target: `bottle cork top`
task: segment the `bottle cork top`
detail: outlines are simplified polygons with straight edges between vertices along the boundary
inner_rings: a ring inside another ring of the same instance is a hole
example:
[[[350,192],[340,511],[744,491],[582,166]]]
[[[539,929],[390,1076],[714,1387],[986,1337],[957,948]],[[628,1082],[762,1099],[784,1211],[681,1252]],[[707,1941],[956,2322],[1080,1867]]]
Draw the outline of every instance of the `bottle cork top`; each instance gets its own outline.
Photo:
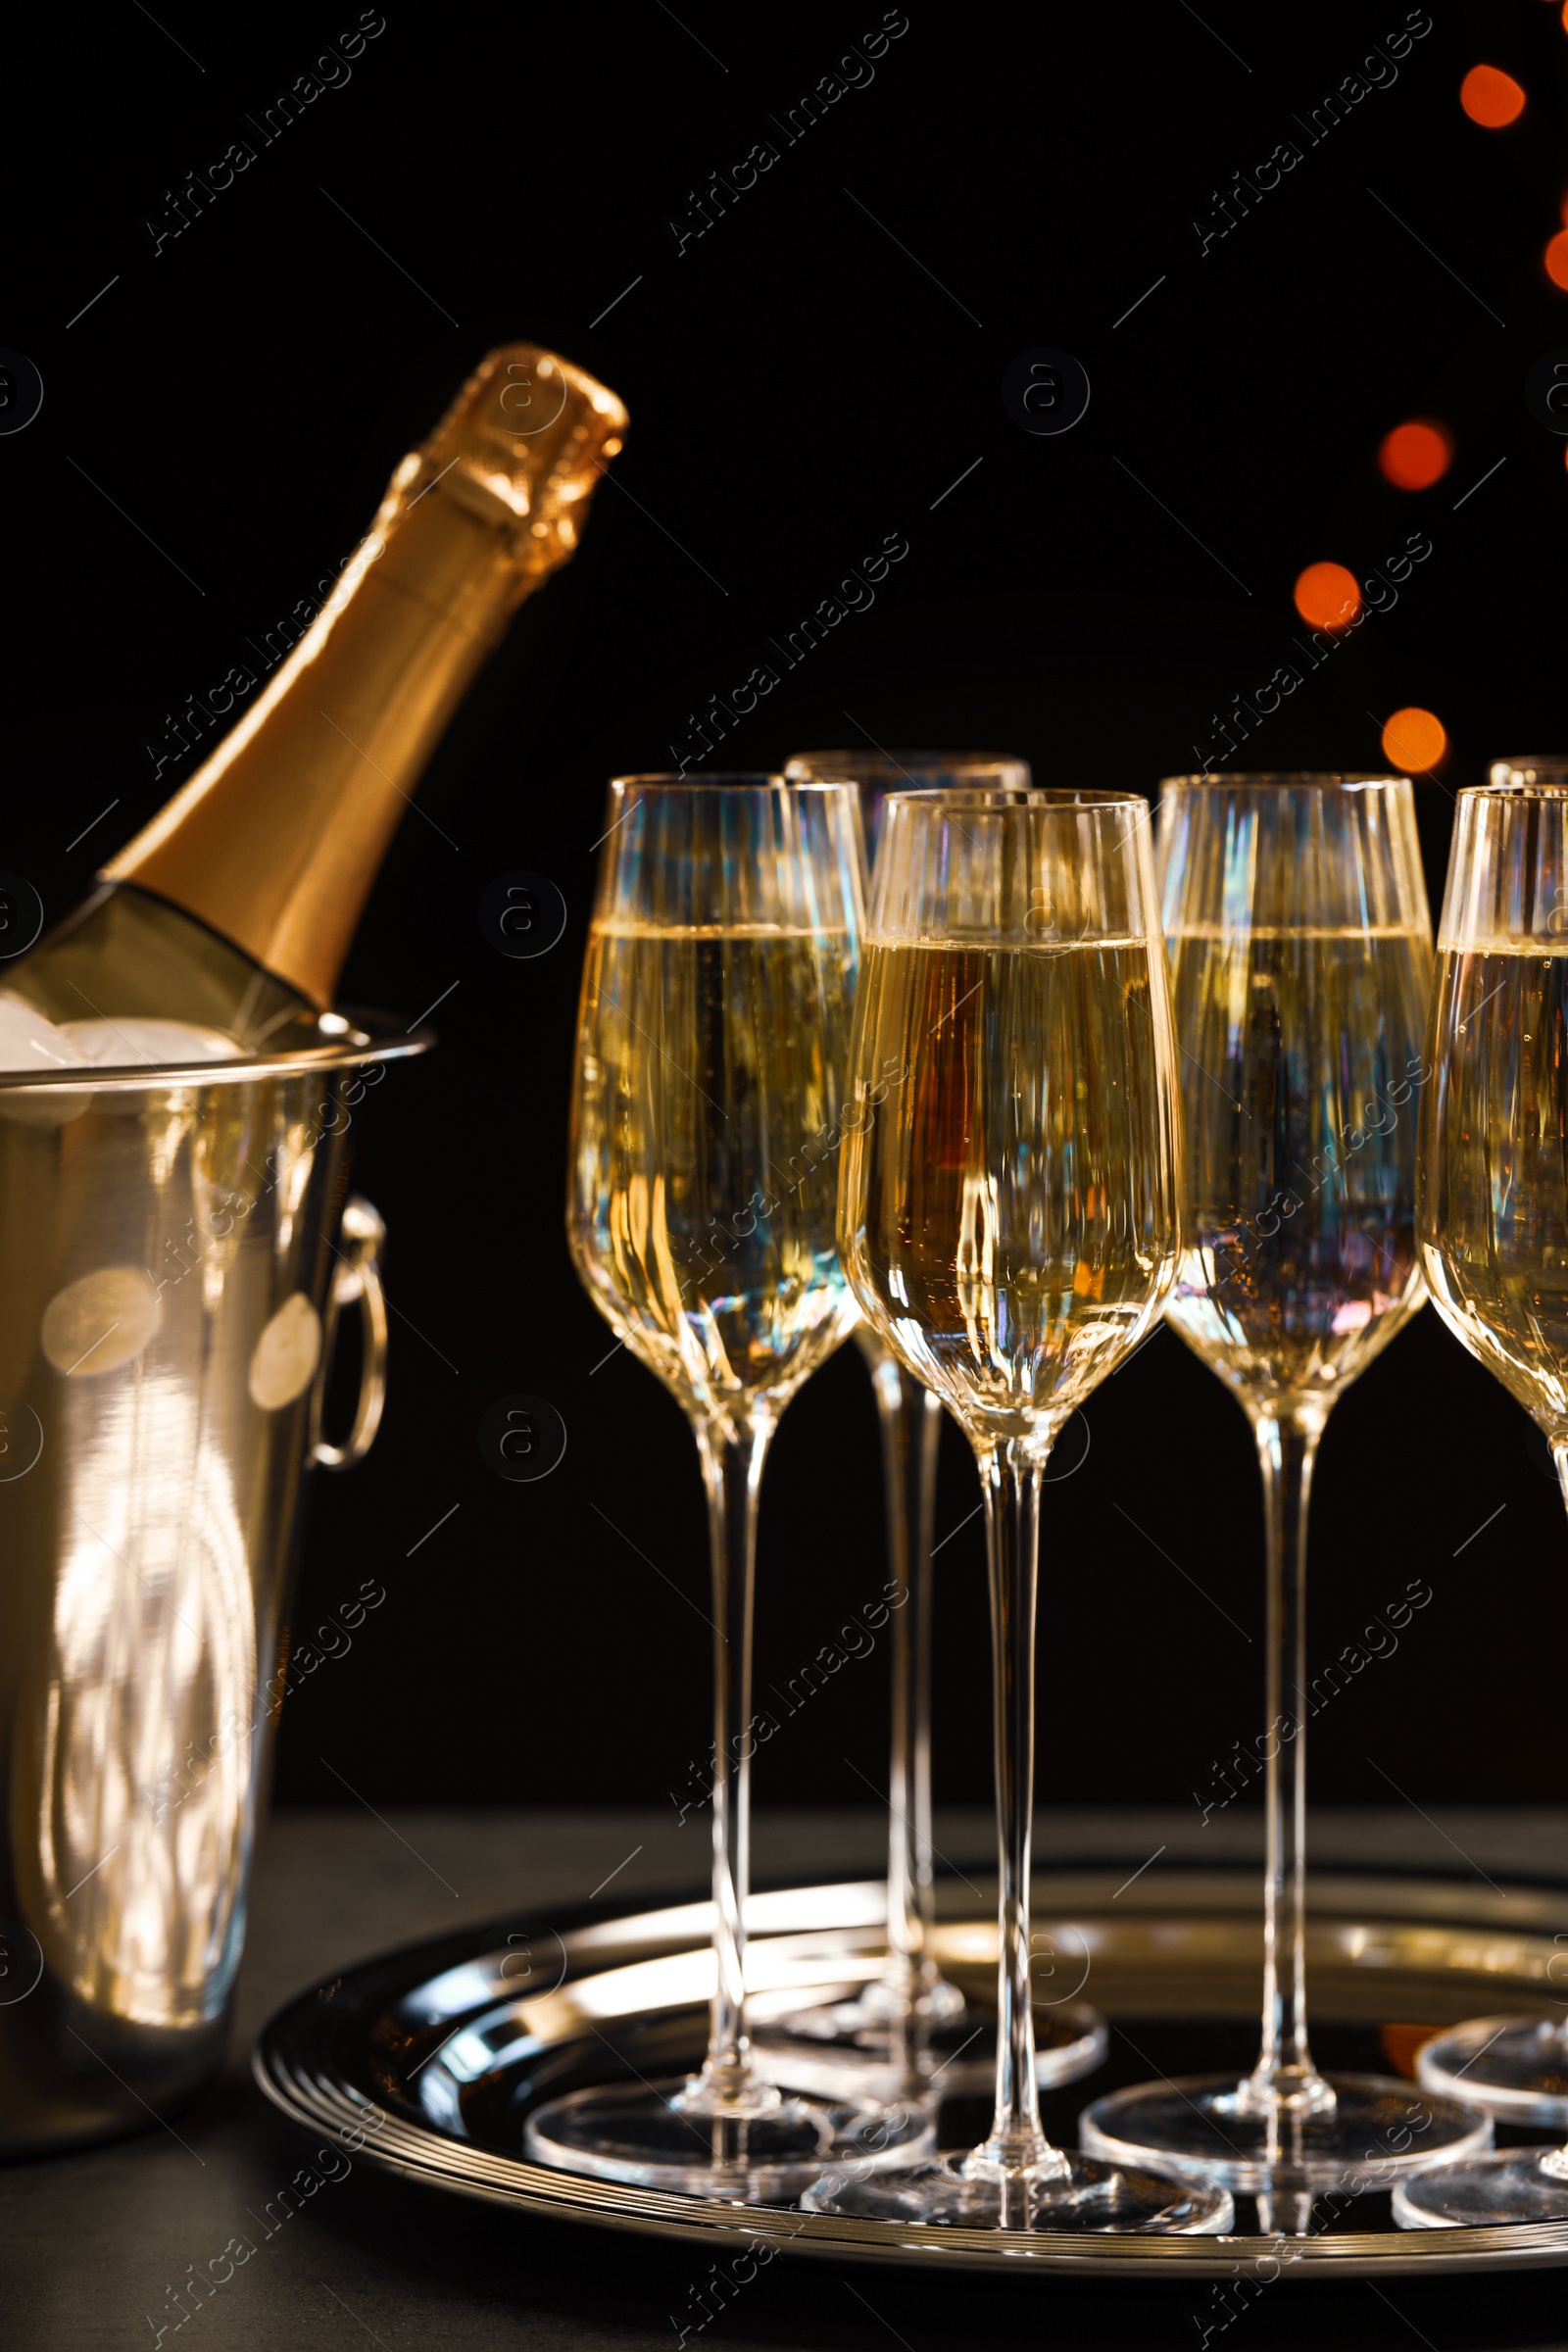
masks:
[[[485,357],[422,445],[407,457],[395,471],[372,530],[382,534],[432,490],[508,534],[520,598],[575,551],[581,514],[609,462],[621,448],[629,420],[623,403],[586,371],[534,344],[521,341],[499,346]]]

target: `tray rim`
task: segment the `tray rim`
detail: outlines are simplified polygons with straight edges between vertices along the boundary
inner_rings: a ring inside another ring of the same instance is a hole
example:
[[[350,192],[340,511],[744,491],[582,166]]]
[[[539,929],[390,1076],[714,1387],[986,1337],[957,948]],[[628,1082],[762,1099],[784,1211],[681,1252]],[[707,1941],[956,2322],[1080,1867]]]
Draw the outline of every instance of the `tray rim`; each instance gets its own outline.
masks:
[[[310,2132],[355,2131],[360,2158],[396,2177],[540,2217],[745,2254],[749,2248],[840,2262],[1019,2276],[1020,2268],[1073,2277],[1259,2280],[1459,2275],[1568,2266],[1568,2221],[1458,2230],[1110,2239],[1095,2233],[996,2232],[801,2214],[787,2208],[742,2207],[566,2174],[445,2132],[433,2122],[389,2113],[371,2139],[363,2129],[373,2099],[335,2065],[323,2066],[311,2046],[322,2036],[325,1995],[347,1994],[361,2009],[386,2005],[522,1930],[564,1933],[706,1908],[707,1897],[688,1888],[625,1897],[613,1907],[564,1906],[547,1919],[519,1910],[400,1946],[341,1970],[295,1996],[269,2019],[252,2052],[252,2075],[263,2094],[289,2122]],[[1398,1894],[1460,1893],[1462,1882],[1426,1871],[1342,1865],[1318,1876],[1319,1915],[1336,1913],[1320,1899],[1334,1881],[1359,1894]],[[868,1897],[879,1882],[787,1877],[758,1886],[756,1894]],[[1108,1876],[1115,1868],[1085,1857],[1036,1868],[1034,1883],[1048,1902],[1058,1882]],[[1203,1864],[1206,1880],[1235,1882],[1240,1909],[1256,1876],[1250,1866]],[[1568,1893],[1560,1880],[1519,1878],[1506,1885],[1563,1904]],[[1484,1928],[1496,1901],[1464,1892],[1483,1916],[1449,1923]]]

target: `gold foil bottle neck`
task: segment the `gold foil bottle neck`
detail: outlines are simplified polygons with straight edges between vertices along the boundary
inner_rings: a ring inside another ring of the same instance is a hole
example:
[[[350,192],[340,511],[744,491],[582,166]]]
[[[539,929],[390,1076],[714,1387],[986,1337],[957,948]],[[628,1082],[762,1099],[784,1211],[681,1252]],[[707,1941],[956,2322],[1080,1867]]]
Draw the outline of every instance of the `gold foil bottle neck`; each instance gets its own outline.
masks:
[[[106,880],[133,882],[194,914],[317,1006],[328,1005],[368,888],[414,787],[451,713],[516,606],[573,554],[596,481],[622,443],[628,420],[620,400],[576,366],[520,341],[487,354],[426,441],[397,466],[369,532],[329,599],[247,712],[173,800],[103,869]]]
[[[620,450],[628,419],[620,400],[580,368],[531,344],[517,343],[500,347],[485,358],[425,442],[398,467],[375,522],[381,533],[437,483],[447,498],[502,532],[518,574],[514,603],[574,552],[582,516],[605,466]]]

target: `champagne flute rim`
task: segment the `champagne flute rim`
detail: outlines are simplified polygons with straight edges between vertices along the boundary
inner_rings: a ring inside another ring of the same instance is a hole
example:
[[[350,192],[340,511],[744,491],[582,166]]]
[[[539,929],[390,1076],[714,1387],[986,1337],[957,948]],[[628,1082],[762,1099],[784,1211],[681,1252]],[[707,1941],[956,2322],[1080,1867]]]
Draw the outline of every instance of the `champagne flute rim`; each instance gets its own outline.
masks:
[[[886,769],[904,773],[910,767],[938,768],[953,772],[963,770],[1027,770],[1028,762],[1013,755],[974,751],[946,751],[931,749],[879,750],[868,752],[835,748],[793,755],[784,767],[789,780],[808,780],[793,772],[809,766],[825,769],[829,762],[840,761],[848,767],[862,769]]]
[[[1532,773],[1529,777],[1519,776],[1462,788],[1458,797],[1460,801],[1568,801],[1568,763],[1549,774]]]
[[[1409,786],[1409,777],[1390,771],[1217,771],[1200,774],[1172,775],[1159,779],[1160,795],[1175,791],[1192,790],[1218,791],[1222,790],[1266,791],[1307,790],[1318,791],[1378,789]]]
[[[1545,755],[1536,754],[1505,756],[1489,762],[1488,783],[1494,787],[1505,787],[1517,781],[1527,783],[1568,781],[1568,753]]]
[[[848,779],[814,778],[793,778],[776,772],[759,771],[722,772],[703,777],[683,776],[672,771],[648,771],[614,776],[609,781],[611,793],[665,791],[672,793],[795,794],[813,792],[852,792],[858,788]]]
[[[941,787],[919,788],[888,794],[884,807],[888,810],[908,806],[963,808],[978,813],[1001,812],[1010,808],[1149,810],[1146,794],[1091,788],[1032,786],[1006,787]]]

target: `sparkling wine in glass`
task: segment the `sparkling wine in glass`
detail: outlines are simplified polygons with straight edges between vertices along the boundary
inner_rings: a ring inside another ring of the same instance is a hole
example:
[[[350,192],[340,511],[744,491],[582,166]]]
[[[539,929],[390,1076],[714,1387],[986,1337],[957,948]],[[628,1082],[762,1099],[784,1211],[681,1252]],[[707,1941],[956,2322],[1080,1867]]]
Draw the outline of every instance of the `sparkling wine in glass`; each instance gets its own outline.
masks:
[[[1432,955],[1410,783],[1403,777],[1220,776],[1164,783],[1159,848],[1186,1136],[1183,1255],[1167,1318],[1249,1414],[1259,1454],[1267,1534],[1264,1963],[1261,2049],[1251,2073],[1139,2085],[1095,2102],[1081,2121],[1082,2145],[1108,2160],[1154,2162],[1259,2195],[1305,2197],[1368,2166],[1427,2163],[1435,2151],[1487,2144],[1487,2119],[1452,2099],[1431,2099],[1419,2133],[1408,2130],[1409,2086],[1374,2076],[1322,2075],[1308,2047],[1305,1976],[1306,1525],[1313,1461],[1328,1415],[1341,1395],[1422,1303],[1415,1241],[1415,1124],[1422,1086]]]
[[[568,1184],[568,1236],[580,1277],[621,1341],[665,1383],[692,1421],[707,1488],[711,1541],[715,1725],[712,1797],[714,1983],[707,2056],[700,2073],[675,2082],[647,2082],[627,2053],[624,2079],[550,2101],[527,2118],[525,2145],[535,2160],[604,2178],[733,2200],[790,2196],[834,2161],[874,2167],[928,2143],[932,2125],[919,2105],[793,2097],[760,2075],[749,2049],[745,1978],[753,1588],[758,1498],[767,1447],[787,1401],[846,1337],[857,1316],[835,1248],[836,1152],[801,1149],[833,1133],[841,1117],[862,918],[858,799],[850,785],[789,785],[777,777],[715,778],[698,784],[656,775],[613,782],[599,893],[588,945],[576,1056]]]
[[[1494,764],[1489,787],[1460,792],[1442,921],[1429,1051],[1434,1071],[1423,1101],[1417,1209],[1420,1256],[1435,1306],[1465,1347],[1501,1381],[1544,1430],[1568,1498],[1568,760],[1523,759]],[[1419,2079],[1437,2094],[1453,2083],[1499,2121],[1533,2130],[1568,2127],[1568,2028],[1557,2018],[1488,2017],[1453,2028],[1422,2049]],[[1516,2147],[1437,2168],[1398,2187],[1395,2218],[1412,2229],[1568,2220],[1568,2147]]]
[[[860,1321],[855,1335],[871,1376],[881,1432],[890,1589],[897,1596],[890,1622],[893,1694],[889,1786],[888,1955],[886,1966],[858,1994],[790,2011],[760,2025],[754,2036],[759,2064],[803,2088],[841,2093],[849,2087],[888,2094],[934,2081],[947,2097],[986,2091],[995,2072],[994,2029],[941,1973],[933,1954],[934,1884],[931,1815],[931,1648],[933,1515],[943,1410],[938,1395],[907,1372],[872,1326]],[[851,781],[858,788],[868,853],[874,862],[887,794],[900,790],[1028,789],[1028,763],[992,754],[878,749],[799,754],[786,763],[787,778]],[[1088,2002],[1062,2001],[1043,2010],[1036,2022],[1036,2067],[1043,2088],[1077,2080],[1102,2063],[1107,2042],[1105,2022]]]
[[[1179,1232],[1179,1124],[1174,1044],[1144,802],[1114,794],[997,790],[891,796],[886,806],[856,1021],[839,1212],[840,1251],[861,1310],[906,1370],[940,1396],[969,1437],[980,1473],[990,1562],[1000,1874],[997,2062],[993,2129],[982,2145],[878,2173],[827,2172],[803,2200],[814,2212],[1013,2231],[1211,2233],[1232,2220],[1229,2191],[1083,2158],[1052,2145],[1041,2127],[1029,1978],[1036,1601],[1042,1472],[1063,1422],[1152,1326],[1176,1269]]]

